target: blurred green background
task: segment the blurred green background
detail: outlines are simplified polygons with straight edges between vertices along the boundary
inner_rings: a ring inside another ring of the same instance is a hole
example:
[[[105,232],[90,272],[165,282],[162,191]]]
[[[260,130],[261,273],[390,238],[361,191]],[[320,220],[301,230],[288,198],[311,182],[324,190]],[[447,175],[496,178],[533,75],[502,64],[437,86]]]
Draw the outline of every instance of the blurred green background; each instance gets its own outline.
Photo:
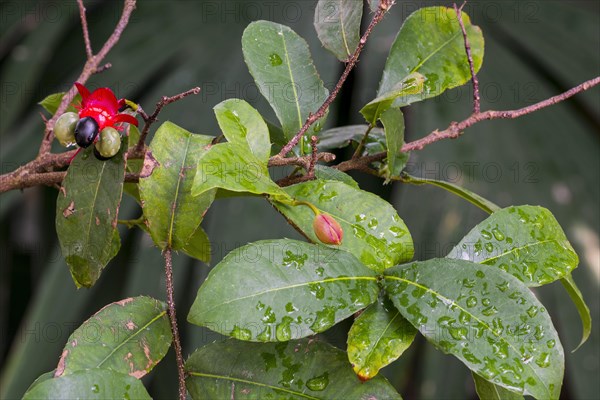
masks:
[[[514,204],[544,205],[555,214],[582,260],[574,275],[591,309],[595,325],[591,339],[576,353],[569,352],[579,343],[581,328],[577,312],[559,283],[534,291],[550,311],[566,351],[566,371],[562,399],[596,399],[600,397],[600,342],[599,337],[600,227],[600,96],[597,88],[557,106],[517,120],[484,122],[470,129],[460,140],[441,142],[413,154],[408,169],[414,175],[447,180],[465,186],[503,206]],[[89,87],[110,86],[119,96],[133,99],[150,111],[159,98],[201,85],[202,94],[169,106],[161,115],[161,121],[170,120],[193,132],[216,135],[219,131],[211,107],[229,97],[245,98],[274,122],[274,114],[259,94],[243,62],[240,40],[244,27],[253,20],[268,19],[289,25],[308,41],[316,65],[326,86],[332,88],[343,67],[319,43],[312,24],[315,1],[189,1],[141,0],[120,42],[106,58],[114,67],[90,80]],[[108,302],[143,294],[165,299],[163,263],[159,252],[142,231],[121,229],[123,247],[94,288],[76,290],[60,253],[54,228],[56,189],[40,187],[0,195],[0,399],[19,398],[38,375],[55,368],[63,346],[73,329]],[[517,1],[470,1],[465,8],[486,37],[486,54],[480,77],[484,108],[506,109],[530,105],[600,74],[600,1]],[[77,77],[85,57],[76,1],[1,1],[0,6],[0,172],[7,173],[36,156],[43,128],[38,102],[48,94],[66,90]],[[380,180],[357,174],[361,188],[375,192],[392,203],[413,233],[417,260],[442,256],[485,215],[475,207],[436,188],[394,184],[383,187]],[[469,373],[459,361],[438,351],[419,338],[400,360],[382,371],[406,399],[476,399]],[[261,238],[299,237],[264,200],[235,198],[217,201],[209,211],[203,224],[213,244],[213,265],[234,248]],[[443,1],[400,1],[377,28],[360,61],[329,116],[328,127],[362,122],[357,110],[374,97],[389,48],[405,16],[420,7],[450,3]],[[199,287],[211,268],[182,255],[175,258],[176,297],[185,356],[218,336],[184,320]],[[470,114],[471,87],[466,86],[406,109],[408,141]],[[98,50],[120,16],[121,1],[86,1],[93,49]],[[173,398],[178,390],[173,352],[144,381],[154,398]],[[344,348],[347,321],[323,335],[327,341]],[[136,218],[140,212],[129,198],[121,209],[122,218]]]

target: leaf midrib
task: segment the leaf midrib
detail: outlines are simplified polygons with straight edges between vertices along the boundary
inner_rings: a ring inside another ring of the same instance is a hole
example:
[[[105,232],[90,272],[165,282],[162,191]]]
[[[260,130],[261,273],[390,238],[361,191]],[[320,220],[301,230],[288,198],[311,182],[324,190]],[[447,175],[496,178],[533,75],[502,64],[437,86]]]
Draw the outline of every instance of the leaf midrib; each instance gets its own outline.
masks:
[[[225,380],[242,383],[255,386],[267,388],[272,390],[279,391],[302,397],[307,399],[314,400],[320,400],[319,398],[308,395],[302,392],[298,392],[284,388],[279,387],[263,383],[228,376],[197,372],[190,371],[189,374],[193,376]]]
[[[502,341],[508,344],[508,346],[517,354],[521,353],[507,340],[504,337],[497,334],[493,331],[489,325],[467,310],[462,307],[455,301],[444,296],[428,287],[421,285],[416,282],[411,281],[406,279],[391,275],[384,275],[384,279],[389,279],[401,281],[419,288],[424,290],[440,298],[444,303],[449,304],[449,303],[453,304],[463,312],[469,315],[484,326],[486,330],[487,330]],[[538,378],[538,380],[546,390],[547,394],[550,394],[551,392],[548,386],[544,385],[544,382],[537,373],[537,371],[529,364],[524,365]]]
[[[343,281],[359,280],[377,281],[376,277],[359,276],[357,277],[346,277],[328,278],[320,280],[304,282],[286,286],[268,289],[248,295],[229,300],[222,302],[220,302],[216,305],[204,310],[201,314],[207,314],[215,309],[235,302],[244,300],[269,293],[277,292],[283,290],[293,289],[314,284]]]
[[[159,319],[163,317],[166,313],[166,311],[163,311],[153,318],[147,323],[133,334],[127,337],[112,350],[96,367],[97,368],[101,367],[110,357],[122,347],[147,328]]]
[[[182,179],[182,173],[186,165],[189,148],[190,143],[192,138],[190,134],[187,137],[184,155],[181,165],[178,171],[176,171],[178,177],[174,198],[170,208],[171,216],[170,214],[171,219],[168,233],[167,244],[170,248],[173,245],[172,240],[175,221],[175,215],[177,208],[179,204],[179,192]]]
[[[295,104],[297,112],[298,122],[298,130],[302,128],[303,122],[300,106],[299,100],[296,88],[296,85],[292,69],[286,42],[285,34],[280,26],[279,31],[281,38],[284,50],[286,61],[286,65],[288,68],[289,75],[293,92]]]

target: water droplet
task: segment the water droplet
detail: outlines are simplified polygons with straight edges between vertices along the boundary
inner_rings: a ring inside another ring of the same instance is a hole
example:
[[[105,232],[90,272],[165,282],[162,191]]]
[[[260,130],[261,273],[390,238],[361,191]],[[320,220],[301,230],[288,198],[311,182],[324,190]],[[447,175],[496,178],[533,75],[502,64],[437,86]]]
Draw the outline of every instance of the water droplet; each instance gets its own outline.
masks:
[[[494,247],[492,243],[486,243],[485,246],[485,248],[488,253],[492,253],[494,249]]]
[[[316,318],[314,323],[309,327],[315,332],[322,332],[328,329],[335,324],[335,309],[332,307],[326,307],[322,310],[317,312]]]
[[[503,341],[492,343],[492,345],[493,353],[498,357],[502,359],[506,359],[507,358],[509,354],[508,343],[504,341]]]
[[[231,331],[230,336],[231,336],[239,340],[249,340],[252,338],[252,334],[250,330],[241,328],[239,326],[235,325],[233,330]]]
[[[282,318],[282,322],[276,326],[276,336],[277,340],[282,342],[290,340],[292,336],[291,331],[290,325],[293,321],[292,317],[286,316]]]
[[[472,288],[476,285],[476,281],[472,279],[469,279],[465,278],[464,280],[463,278],[462,284],[463,286],[468,288]]]
[[[548,348],[551,349],[555,347],[556,343],[556,341],[552,339],[546,342]]]
[[[324,268],[322,267],[318,267],[315,269],[315,273],[320,277],[322,277],[324,273]]]
[[[290,302],[286,304],[285,308],[288,313],[291,313],[298,310],[291,302]]]
[[[491,316],[497,313],[498,312],[496,307],[495,306],[491,306],[482,310],[482,314],[486,316]]]
[[[265,304],[259,301],[256,306],[256,309],[259,311],[263,310],[265,306]]]
[[[466,348],[462,348],[462,353],[466,360],[472,363],[476,363],[477,364],[481,363],[481,359],[480,361],[471,351]]]
[[[501,292],[505,292],[509,287],[509,282],[507,281],[505,281],[501,283],[497,285],[496,284],[497,289],[501,291]]]
[[[471,315],[468,313],[464,311],[461,311],[459,315],[459,322],[464,325],[468,325],[470,323],[471,319]]]
[[[473,296],[471,296],[467,298],[466,303],[467,307],[471,308],[476,306],[477,304],[477,298]]]
[[[485,275],[483,271],[479,270],[476,272],[476,276],[479,278],[485,278]]]
[[[374,218],[373,218],[369,221],[368,226],[368,227],[374,230],[377,228],[378,224],[378,220]]]
[[[309,288],[311,292],[317,299],[321,300],[323,299],[325,294],[325,290],[320,283],[309,283]]]
[[[365,214],[358,214],[360,215],[355,215],[355,221],[357,222],[361,222],[365,220],[366,218]]]
[[[532,306],[527,310],[527,314],[532,318],[534,318],[538,313],[538,307],[534,306]]]
[[[491,302],[492,301],[488,298],[484,298],[482,301],[483,306],[487,306],[486,307],[490,306]]]
[[[493,235],[497,241],[503,241],[505,238],[504,234],[503,234],[497,227],[492,230]]]
[[[270,64],[273,66],[280,66],[283,62],[281,58],[278,54],[274,53],[272,53],[269,57]]]
[[[311,390],[314,391],[322,391],[328,386],[329,382],[328,376],[328,372],[325,372],[323,375],[319,376],[309,379],[306,383],[306,387]]]
[[[458,340],[465,340],[467,337],[468,332],[467,328],[463,327],[450,327],[449,326],[448,331],[453,339]]]
[[[91,391],[94,393],[99,393],[100,391],[99,385],[95,384],[91,386]]]
[[[535,361],[538,366],[542,368],[546,368],[546,367],[550,366],[550,354],[548,353],[541,353]]]
[[[486,230],[482,230],[481,233],[481,234],[486,240],[490,240],[492,238],[492,234]]]
[[[264,315],[261,320],[265,323],[272,323],[276,322],[276,316],[271,307],[269,307],[265,310]]]

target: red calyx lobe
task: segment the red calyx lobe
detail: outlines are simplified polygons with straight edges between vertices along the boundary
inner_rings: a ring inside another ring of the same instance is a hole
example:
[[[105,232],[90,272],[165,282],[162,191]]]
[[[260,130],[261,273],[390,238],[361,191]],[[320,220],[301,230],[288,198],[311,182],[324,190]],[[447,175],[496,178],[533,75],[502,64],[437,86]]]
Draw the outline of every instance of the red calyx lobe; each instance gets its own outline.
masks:
[[[76,81],[75,85],[82,98],[81,107],[79,114],[79,118],[90,117],[95,118],[101,132],[105,127],[114,127],[116,123],[125,122],[138,126],[138,122],[136,118],[128,114],[119,114],[119,108],[125,104],[123,99],[118,100],[111,89],[107,88],[99,88],[90,93],[88,89]]]

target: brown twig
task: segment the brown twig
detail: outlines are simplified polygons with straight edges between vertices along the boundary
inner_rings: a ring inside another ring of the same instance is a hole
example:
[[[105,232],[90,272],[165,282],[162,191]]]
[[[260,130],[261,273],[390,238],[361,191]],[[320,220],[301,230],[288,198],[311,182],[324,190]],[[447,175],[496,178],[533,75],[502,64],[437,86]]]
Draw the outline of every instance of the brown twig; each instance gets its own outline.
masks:
[[[104,44],[100,51],[87,60],[77,81],[82,84],[85,84],[91,75],[97,71],[99,65],[109,52],[119,40],[121,35],[128,24],[131,14],[135,8],[136,0],[125,0],[123,11],[119,20],[112,33]],[[72,87],[63,97],[61,102],[52,118],[47,121],[43,138],[38,154],[40,156],[50,152],[51,143],[53,138],[53,128],[58,117],[64,113],[76,94],[76,88]]]
[[[462,17],[462,9],[466,4],[466,0],[462,4],[459,9],[454,2],[454,9],[457,15],[458,21],[462,31],[463,35],[465,48],[472,79],[473,89],[473,113],[476,114],[480,113],[481,109],[480,104],[480,99],[479,84],[474,65],[471,48],[468,38],[467,32]]]
[[[172,249],[168,247],[162,252],[165,260],[165,271],[167,294],[168,315],[171,323],[171,329],[173,336],[174,347],[176,355],[179,385],[179,400],[186,400],[185,373],[181,345],[176,316],[176,310],[174,298],[174,291],[172,267]]]
[[[157,121],[158,116],[164,106],[182,99],[190,95],[195,95],[199,94],[201,90],[199,86],[173,96],[163,96],[159,102],[156,105],[155,111],[149,117],[141,107],[138,107],[137,112],[141,115],[145,122],[143,129],[142,129],[138,143],[135,148],[135,152],[139,153],[143,152],[147,135],[152,124]]]
[[[335,100],[348,76],[356,64],[359,56],[365,45],[369,36],[374,28],[383,18],[385,14],[393,4],[393,1],[387,0],[382,0],[379,7],[367,29],[361,38],[357,47],[353,54],[348,60],[345,69],[332,92],[328,96],[325,101],[314,114],[310,114],[302,127],[288,143],[283,147],[277,156],[284,158],[293,149],[308,130],[310,126],[323,117],[327,111],[331,103]]]
[[[77,0],[79,8],[80,16],[81,21],[86,52],[87,59],[89,60],[93,58],[93,53],[90,40],[88,27],[87,22],[86,13],[86,9],[83,3],[83,0]]]
[[[505,119],[515,119],[561,102],[577,94],[600,84],[600,76],[583,83],[563,93],[529,106],[514,110],[499,111],[491,110],[474,114],[460,122],[453,122],[445,129],[441,131],[436,130],[424,137],[409,143],[404,144],[401,151],[406,152],[417,150],[421,150],[425,147],[441,140],[458,138],[464,130],[484,120]],[[344,171],[365,169],[370,163],[383,160],[387,155],[386,151],[357,159],[352,159],[338,164],[335,168]]]
[[[107,63],[99,67],[95,70],[94,74],[99,74],[113,67],[111,63]]]
[[[315,136],[311,136],[311,147],[312,151],[309,164],[308,170],[306,175],[312,178],[314,178],[314,170],[318,157],[318,153],[317,144],[318,138]]]
[[[402,147],[402,152],[420,150],[429,145],[444,139],[453,139],[459,137],[462,131],[483,120],[502,119],[514,119],[534,112],[561,102],[579,93],[590,89],[600,84],[600,77],[596,77],[581,84],[561,94],[532,105],[520,109],[504,111],[496,111],[492,110],[475,114],[460,122],[453,122],[443,131],[436,130],[422,138],[406,144]],[[16,189],[21,189],[42,184],[52,184],[60,182],[65,175],[52,174],[55,170],[67,166],[75,151],[70,151],[65,153],[55,154],[45,154],[9,173],[0,176],[0,193]],[[386,152],[379,153],[345,161],[334,167],[342,171],[356,170],[368,172],[370,163],[383,160],[387,156]],[[283,158],[274,155],[269,161],[269,166],[278,166],[297,165],[307,170],[310,166],[310,156]],[[333,153],[317,153],[317,161],[331,162],[336,158]],[[130,151],[127,158],[134,158],[139,155]],[[134,180],[134,175],[126,178]],[[301,179],[296,177],[284,179]]]

